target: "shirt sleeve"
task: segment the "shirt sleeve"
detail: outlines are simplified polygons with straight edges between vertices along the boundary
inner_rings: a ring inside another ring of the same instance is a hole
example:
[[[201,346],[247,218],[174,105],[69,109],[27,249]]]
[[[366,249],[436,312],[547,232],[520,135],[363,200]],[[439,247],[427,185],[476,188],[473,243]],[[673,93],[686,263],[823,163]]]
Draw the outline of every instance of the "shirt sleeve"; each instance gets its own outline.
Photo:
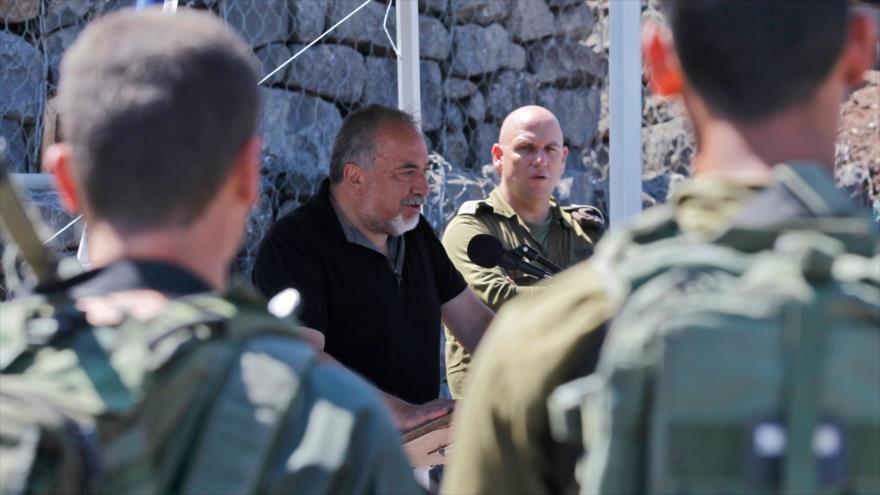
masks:
[[[423,217],[418,228],[424,229],[423,232],[427,239],[429,250],[434,271],[437,290],[440,298],[440,305],[444,304],[459,295],[467,288],[467,284],[464,279],[450,259],[441,243],[437,238],[427,221]]]
[[[501,305],[515,296],[522,293],[532,293],[543,290],[539,287],[525,286],[518,286],[507,278],[501,268],[484,268],[472,262],[467,253],[467,247],[471,239],[478,234],[491,234],[490,230],[478,219],[472,215],[457,215],[449,224],[444,234],[442,243],[449,257],[454,265],[463,276],[468,285],[484,303],[497,312]]]
[[[453,446],[455,452],[444,474],[443,493],[523,493],[538,494],[565,493],[574,477],[576,455],[559,456],[565,446],[552,439],[547,408],[547,398],[556,387],[593,370],[604,335],[603,326],[614,310],[591,266],[584,265],[558,275],[563,283],[536,294],[517,298],[504,306],[489,327],[469,373],[464,399],[454,413]]]
[[[279,229],[272,229],[260,246],[255,262],[253,273],[253,282],[263,295],[270,298],[281,291],[292,287],[300,293],[301,301],[298,310],[297,317],[303,325],[325,333],[328,325],[328,289],[325,278],[317,272],[320,268],[319,258],[312,254],[308,246],[285,237]]]

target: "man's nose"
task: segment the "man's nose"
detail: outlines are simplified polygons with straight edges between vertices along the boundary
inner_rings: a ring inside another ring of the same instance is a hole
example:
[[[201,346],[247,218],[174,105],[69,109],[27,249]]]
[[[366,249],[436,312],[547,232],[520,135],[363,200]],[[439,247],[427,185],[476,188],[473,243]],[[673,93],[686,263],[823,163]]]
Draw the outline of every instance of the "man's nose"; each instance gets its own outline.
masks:
[[[413,194],[418,194],[423,196],[427,196],[428,190],[428,178],[427,173],[422,172],[416,174],[411,187]]]
[[[546,166],[548,163],[548,158],[546,152],[542,149],[536,152],[534,156],[533,163],[534,166],[540,168]]]

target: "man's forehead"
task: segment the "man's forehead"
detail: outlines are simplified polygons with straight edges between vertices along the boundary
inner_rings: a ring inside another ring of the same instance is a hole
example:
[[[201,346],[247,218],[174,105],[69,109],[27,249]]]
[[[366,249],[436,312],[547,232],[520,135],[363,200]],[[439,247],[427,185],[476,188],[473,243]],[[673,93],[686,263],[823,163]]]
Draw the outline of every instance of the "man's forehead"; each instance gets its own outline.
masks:
[[[418,130],[408,125],[396,123],[380,124],[375,131],[375,136],[377,145],[393,146],[404,144],[415,144],[417,141],[424,145],[425,141],[424,135]]]
[[[503,125],[499,136],[499,140],[502,144],[511,143],[517,140],[533,140],[537,139],[562,141],[562,132],[558,122],[553,115],[548,112],[523,112],[517,115],[511,115]]]
[[[555,122],[549,121],[520,127],[515,129],[509,136],[509,144],[513,144],[521,142],[543,142],[562,143],[563,139],[561,131]]]
[[[423,166],[429,164],[426,144],[424,136],[417,130],[404,126],[387,126],[377,130],[376,146],[374,152],[376,158],[395,161],[391,166],[402,166],[410,163]]]

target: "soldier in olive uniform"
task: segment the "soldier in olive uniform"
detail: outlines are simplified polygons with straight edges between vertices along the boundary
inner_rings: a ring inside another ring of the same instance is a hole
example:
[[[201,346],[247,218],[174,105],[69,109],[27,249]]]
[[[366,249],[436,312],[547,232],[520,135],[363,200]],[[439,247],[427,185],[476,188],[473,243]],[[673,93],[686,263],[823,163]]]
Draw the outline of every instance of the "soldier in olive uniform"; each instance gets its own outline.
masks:
[[[465,202],[447,227],[443,239],[443,244],[452,261],[478,296],[495,311],[504,303],[518,294],[540,291],[540,287],[533,286],[538,279],[518,271],[499,267],[486,269],[471,261],[467,252],[469,242],[476,235],[487,234],[499,239],[505,249],[513,249],[521,245],[527,245],[558,266],[565,268],[589,256],[605,224],[599,209],[587,206],[560,207],[551,196],[564,171],[568,151],[563,142],[563,133],[555,116],[547,109],[537,106],[525,106],[513,111],[502,123],[498,142],[492,146],[493,164],[501,182],[485,200]],[[472,357],[451,333],[446,329],[446,372],[452,398],[462,398],[465,378]]]
[[[654,28],[646,37],[645,58],[651,69],[653,86],[664,95],[681,95],[697,133],[698,151],[694,160],[695,180],[678,191],[669,203],[644,212],[628,229],[607,234],[590,260],[557,277],[553,289],[520,298],[503,308],[491,326],[469,380],[466,399],[456,413],[455,456],[448,467],[443,490],[447,493],[561,493],[574,488],[574,467],[581,445],[571,449],[553,439],[548,414],[548,397],[560,385],[594,371],[609,321],[613,318],[632,289],[612,272],[650,253],[652,243],[706,243],[716,238],[750,199],[774,180],[773,165],[784,162],[800,162],[795,167],[777,167],[781,185],[776,206],[753,209],[740,221],[752,223],[797,212],[809,216],[854,216],[854,209],[835,198],[829,171],[834,164],[834,147],[840,104],[848,89],[861,80],[863,72],[873,64],[874,34],[862,16],[846,17],[845,0],[813,2],[773,2],[773,11],[737,1],[670,2],[688,11],[689,21],[680,23],[673,45],[668,32]],[[627,430],[637,443],[639,431]],[[712,26],[703,17],[711,13]]]
[[[16,493],[418,493],[396,431],[383,404],[363,380],[320,357],[293,322],[272,317],[262,299],[249,289],[222,289],[258,192],[261,139],[255,134],[260,112],[257,62],[250,47],[212,15],[184,9],[172,17],[154,10],[117,12],[91,23],[67,52],[61,65],[59,95],[64,142],[49,147],[42,162],[54,173],[65,206],[86,216],[92,270],[37,290],[33,295],[2,304],[0,410],[2,416],[0,492]]]

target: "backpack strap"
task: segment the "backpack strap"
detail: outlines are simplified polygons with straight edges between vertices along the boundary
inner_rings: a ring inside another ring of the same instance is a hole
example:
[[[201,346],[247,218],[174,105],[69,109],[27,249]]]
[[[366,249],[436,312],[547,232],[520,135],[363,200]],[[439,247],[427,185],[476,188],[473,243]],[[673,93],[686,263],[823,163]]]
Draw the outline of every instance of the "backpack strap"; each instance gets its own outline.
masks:
[[[197,309],[201,316],[202,328],[209,328],[212,336],[221,336],[228,342],[219,361],[223,363],[211,376],[200,397],[192,402],[197,408],[190,413],[179,434],[184,441],[176,442],[180,447],[173,452],[175,471],[159,485],[183,493],[260,493],[266,490],[265,479],[272,465],[268,460],[276,449],[289,415],[297,413],[304,381],[317,359],[317,352],[296,337],[297,333],[291,323],[277,319],[264,311],[262,300],[236,288],[220,296],[203,295],[180,299],[172,304],[188,305],[182,311]],[[174,329],[163,331],[159,338],[174,340]],[[160,352],[167,360],[172,357],[166,352]]]
[[[784,373],[783,412],[787,433],[787,437],[782,476],[782,493],[786,495],[796,495],[816,492],[818,481],[813,443],[817,422],[818,398],[821,392],[821,381],[827,357],[827,339],[829,330],[823,305],[819,301],[819,297],[815,291],[810,299],[791,303],[783,311],[783,347],[786,358]],[[816,290],[822,290],[819,286],[831,280],[834,258],[843,252],[843,245],[832,240],[804,232],[787,234],[780,238],[776,246],[776,251],[798,256],[804,276]]]
[[[181,486],[183,493],[231,493],[252,494],[265,492],[266,475],[274,467],[270,458],[283,437],[283,428],[289,424],[288,417],[300,409],[303,382],[316,360],[316,352],[302,343],[276,337],[261,337],[248,340],[236,350],[230,360],[230,366],[213,399],[203,429],[195,440],[194,457]]]
[[[816,492],[817,480],[816,464],[813,446],[813,439],[817,423],[817,403],[821,385],[820,380],[826,356],[825,336],[828,329],[823,323],[822,312],[816,303],[805,307],[793,306],[787,309],[785,318],[784,343],[787,355],[785,372],[784,415],[787,433],[787,438],[783,470],[782,493],[786,495],[797,495]]]

